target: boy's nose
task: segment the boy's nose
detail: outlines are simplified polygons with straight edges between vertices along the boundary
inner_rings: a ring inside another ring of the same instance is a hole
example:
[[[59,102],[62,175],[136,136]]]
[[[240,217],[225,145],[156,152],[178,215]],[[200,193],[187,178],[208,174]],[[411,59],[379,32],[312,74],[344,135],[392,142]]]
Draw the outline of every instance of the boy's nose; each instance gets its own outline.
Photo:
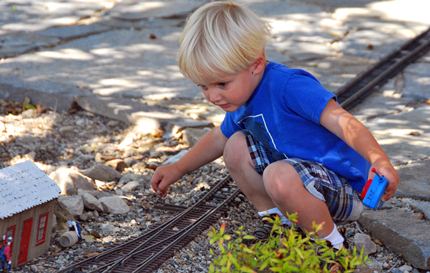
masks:
[[[213,90],[207,90],[209,91],[205,94],[207,94],[206,96],[209,101],[214,104],[218,104],[216,103],[219,102],[221,98],[220,93],[215,90],[211,89]]]

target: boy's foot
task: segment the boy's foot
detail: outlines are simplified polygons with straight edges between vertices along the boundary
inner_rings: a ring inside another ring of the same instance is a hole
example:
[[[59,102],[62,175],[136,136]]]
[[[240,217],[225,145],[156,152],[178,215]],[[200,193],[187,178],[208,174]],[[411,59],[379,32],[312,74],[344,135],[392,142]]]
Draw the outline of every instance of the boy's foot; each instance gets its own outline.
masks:
[[[261,224],[261,225],[256,228],[252,234],[252,236],[255,238],[251,239],[244,239],[243,242],[244,243],[249,246],[255,244],[260,241],[264,241],[268,239],[270,236],[271,231],[273,226],[273,224],[269,222],[266,218],[269,217],[273,219],[277,215],[272,215],[263,217]]]
[[[264,241],[268,239],[269,239],[273,226],[272,222],[267,219],[269,218],[275,220],[276,217],[280,217],[276,214],[271,214],[262,218],[261,225],[257,227],[254,231],[252,235],[256,239],[252,239],[244,240],[244,244],[250,245],[254,244],[260,241]],[[282,225],[286,228],[290,227],[289,226],[285,224]]]
[[[276,215],[271,215],[263,218],[262,220],[262,224],[254,230],[253,235],[254,236],[256,240],[261,241],[267,240],[270,236],[273,226],[273,223],[269,222],[267,218],[276,219],[274,218],[278,215],[274,214]]]

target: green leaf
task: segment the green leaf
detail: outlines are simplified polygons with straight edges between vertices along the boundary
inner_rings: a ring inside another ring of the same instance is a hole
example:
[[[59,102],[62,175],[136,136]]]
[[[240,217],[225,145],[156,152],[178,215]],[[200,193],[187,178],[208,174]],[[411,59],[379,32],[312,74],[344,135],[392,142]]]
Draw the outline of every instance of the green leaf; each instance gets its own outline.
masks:
[[[225,225],[220,227],[219,232],[212,228],[208,234],[211,245],[211,253],[216,253],[209,268],[211,273],[217,272],[236,273],[243,272],[247,273],[264,272],[280,272],[284,273],[293,272],[319,273],[324,272],[328,272],[327,265],[336,262],[344,266],[344,273],[353,272],[352,269],[364,263],[367,259],[362,250],[359,255],[356,249],[349,251],[345,249],[335,252],[332,248],[328,247],[325,241],[317,238],[315,232],[310,232],[303,236],[293,229],[285,229],[282,227],[279,219],[274,219],[273,224],[272,235],[268,240],[259,242],[250,246],[244,245],[243,240],[254,239],[255,237],[247,234],[244,230],[243,225],[234,232],[235,236],[225,233]],[[321,263],[326,265],[321,269]]]

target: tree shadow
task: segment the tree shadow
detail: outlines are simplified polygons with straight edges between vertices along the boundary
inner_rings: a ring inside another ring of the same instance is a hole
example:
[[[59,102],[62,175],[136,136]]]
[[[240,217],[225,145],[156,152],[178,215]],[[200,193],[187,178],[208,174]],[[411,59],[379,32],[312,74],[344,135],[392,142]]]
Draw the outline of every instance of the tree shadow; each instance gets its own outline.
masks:
[[[180,74],[176,64],[177,41],[186,16],[166,18],[115,18],[106,13],[101,19],[84,26],[58,26],[36,31],[30,34],[42,38],[54,38],[45,45],[37,45],[26,54],[4,60],[0,66],[0,74],[14,83],[23,83],[16,88],[28,90],[24,95],[31,97],[31,90],[42,89],[67,95],[78,97],[77,101],[82,105],[85,100],[95,99],[94,105],[104,105],[109,111],[102,109],[96,113],[121,120],[128,119],[133,112],[140,112],[163,121],[178,117],[169,116],[169,100],[181,100],[192,101],[201,97],[200,91]],[[309,0],[304,3],[293,5],[279,1],[270,6],[263,1],[248,1],[248,5],[264,18],[268,19],[273,25],[274,36],[268,47],[269,56],[279,57],[280,61],[290,66],[303,68],[315,74],[326,87],[334,91],[347,82],[364,69],[400,45],[414,34],[414,24],[395,20],[383,19],[374,13],[364,14],[352,14],[347,18],[338,22],[333,22],[326,10]],[[374,1],[338,1],[334,0],[324,3],[334,11],[340,7],[363,7]],[[41,158],[60,157],[54,150],[40,148]],[[42,100],[39,92],[31,98],[35,103],[42,103],[48,101],[49,93]],[[154,100],[158,107],[148,107],[141,103],[142,98],[146,100]],[[404,33],[398,29],[409,30]],[[377,32],[370,30],[378,28]],[[59,120],[57,126],[62,126]],[[28,138],[24,141],[32,142]],[[308,6],[305,10],[302,5]],[[132,99],[132,103],[126,101]]]

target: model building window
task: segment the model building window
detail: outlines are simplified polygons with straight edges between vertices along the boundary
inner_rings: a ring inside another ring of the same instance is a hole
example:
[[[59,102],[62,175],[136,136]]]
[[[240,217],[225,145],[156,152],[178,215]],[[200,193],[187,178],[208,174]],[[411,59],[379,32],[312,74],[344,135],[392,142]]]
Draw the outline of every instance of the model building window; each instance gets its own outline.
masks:
[[[39,216],[38,228],[37,230],[36,245],[38,245],[44,243],[46,238],[46,234],[48,218],[48,213],[44,213]]]

